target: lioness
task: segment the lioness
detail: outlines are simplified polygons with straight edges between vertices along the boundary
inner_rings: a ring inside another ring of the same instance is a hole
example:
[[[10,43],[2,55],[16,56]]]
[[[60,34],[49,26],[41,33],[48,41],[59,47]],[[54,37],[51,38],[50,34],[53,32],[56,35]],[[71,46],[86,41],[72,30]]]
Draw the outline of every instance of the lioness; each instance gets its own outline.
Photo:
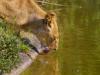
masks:
[[[58,27],[56,21],[56,15],[52,12],[46,12],[37,5],[34,0],[0,0],[0,17],[1,17],[8,22],[14,25],[15,25],[15,30],[16,30],[20,31],[20,35],[22,38],[26,38],[27,39],[31,42],[32,46],[34,46],[34,44],[32,44],[33,40],[31,40],[35,38],[31,38],[34,36],[30,37],[27,37],[33,34],[36,35],[36,36],[40,42],[41,44],[41,46],[45,46],[49,48],[50,49],[57,49],[59,40]],[[27,34],[28,33],[30,34]]]

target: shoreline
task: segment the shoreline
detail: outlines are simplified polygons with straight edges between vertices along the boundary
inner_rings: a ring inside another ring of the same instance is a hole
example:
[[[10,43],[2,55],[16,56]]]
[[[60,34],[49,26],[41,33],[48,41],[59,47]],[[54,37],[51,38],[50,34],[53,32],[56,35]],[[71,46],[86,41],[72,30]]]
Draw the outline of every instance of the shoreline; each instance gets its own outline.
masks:
[[[32,64],[38,55],[38,53],[32,50],[31,51],[30,50],[28,54],[30,55],[29,57],[27,54],[23,53],[19,53],[19,54],[21,61],[21,62],[16,65],[17,67],[18,68],[13,68],[10,73],[5,73],[2,75],[19,75]]]

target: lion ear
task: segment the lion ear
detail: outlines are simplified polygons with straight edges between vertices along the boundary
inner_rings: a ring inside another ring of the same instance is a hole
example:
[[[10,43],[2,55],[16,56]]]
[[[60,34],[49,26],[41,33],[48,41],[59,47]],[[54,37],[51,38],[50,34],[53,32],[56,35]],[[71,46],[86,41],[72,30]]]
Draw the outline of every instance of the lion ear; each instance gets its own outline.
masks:
[[[46,14],[46,18],[50,17],[51,18],[55,17],[57,15],[53,12],[49,12]]]
[[[53,12],[49,12],[49,14],[51,17],[55,17],[57,15]]]

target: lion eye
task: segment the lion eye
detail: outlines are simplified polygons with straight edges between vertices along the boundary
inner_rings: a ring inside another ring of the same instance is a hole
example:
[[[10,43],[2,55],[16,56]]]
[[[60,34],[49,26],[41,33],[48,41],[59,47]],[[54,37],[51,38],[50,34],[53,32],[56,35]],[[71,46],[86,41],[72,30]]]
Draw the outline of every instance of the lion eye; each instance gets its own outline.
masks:
[[[43,19],[43,24],[46,24],[47,26],[48,22],[47,19]]]

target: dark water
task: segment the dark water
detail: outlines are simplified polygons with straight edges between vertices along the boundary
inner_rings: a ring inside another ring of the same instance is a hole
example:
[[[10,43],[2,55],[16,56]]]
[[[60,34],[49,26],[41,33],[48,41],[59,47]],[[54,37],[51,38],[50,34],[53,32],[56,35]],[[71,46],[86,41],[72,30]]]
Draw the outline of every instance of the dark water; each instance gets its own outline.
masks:
[[[60,35],[61,39],[60,41],[60,45],[59,54],[58,52],[61,74],[64,75],[99,75],[100,73],[100,0],[58,0],[58,4],[59,3],[66,6],[61,7],[57,7],[61,9],[58,14],[59,22],[59,28],[61,33]]]

